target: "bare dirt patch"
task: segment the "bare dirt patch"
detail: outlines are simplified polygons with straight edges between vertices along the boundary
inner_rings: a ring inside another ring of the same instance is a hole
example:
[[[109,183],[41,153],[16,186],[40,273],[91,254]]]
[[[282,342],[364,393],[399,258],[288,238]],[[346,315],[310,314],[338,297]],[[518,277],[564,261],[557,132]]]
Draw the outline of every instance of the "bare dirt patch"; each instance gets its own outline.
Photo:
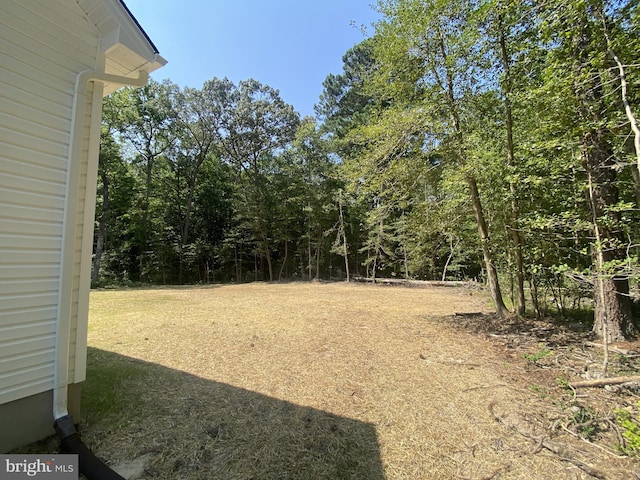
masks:
[[[543,322],[525,326],[495,321],[484,295],[470,289],[389,287],[345,284],[254,284],[233,286],[92,292],[90,313],[88,375],[85,396],[89,400],[80,434],[96,453],[114,464],[151,454],[142,478],[175,479],[526,479],[639,478],[640,467],[634,459],[620,458],[609,442],[613,430],[588,442],[566,421],[578,405],[589,405],[586,397],[577,398],[557,378],[579,378],[575,362],[563,361],[578,350],[563,350],[562,341],[584,342],[585,334],[559,339]],[[578,394],[599,397],[594,408],[615,408],[610,397],[600,397],[602,389]],[[638,400],[627,390],[610,393],[618,404]],[[114,393],[105,409],[99,408],[106,381]],[[553,353],[537,358],[543,346]],[[109,376],[110,371],[129,374]]]

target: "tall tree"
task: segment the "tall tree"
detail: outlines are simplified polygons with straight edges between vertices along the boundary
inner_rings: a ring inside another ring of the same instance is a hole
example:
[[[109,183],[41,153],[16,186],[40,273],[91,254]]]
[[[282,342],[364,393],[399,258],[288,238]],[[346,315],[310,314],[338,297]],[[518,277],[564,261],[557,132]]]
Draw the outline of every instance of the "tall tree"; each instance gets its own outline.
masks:
[[[267,265],[268,278],[272,281],[274,277],[272,257],[272,224],[268,215],[270,207],[278,202],[269,201],[270,195],[266,183],[275,165],[274,161],[294,139],[300,118],[291,105],[286,104],[281,98],[278,91],[255,80],[241,81],[237,87],[227,83],[220,91],[221,101],[226,109],[221,121],[222,144],[222,156],[236,169],[238,182],[241,186],[241,194],[248,209],[246,219],[257,241],[258,250]]]
[[[375,99],[365,90],[365,84],[374,71],[376,63],[374,55],[374,38],[367,38],[350,49],[343,55],[343,71],[339,74],[328,74],[323,83],[323,91],[315,108],[316,113],[323,123],[324,130],[330,132],[338,139],[344,138],[349,130],[358,125],[366,122],[368,111],[375,106]]]
[[[325,138],[313,117],[306,117],[301,120],[294,140],[285,157],[289,166],[289,181],[298,186],[295,205],[298,210],[298,215],[303,215],[302,222],[305,231],[300,238],[305,241],[306,265],[306,274],[309,280],[320,277],[321,271],[319,266],[321,259],[330,253],[325,247],[327,231],[331,229],[336,215],[333,202],[334,192],[340,183],[336,178],[335,166],[330,156],[330,141]]]
[[[629,278],[622,265],[626,257],[625,240],[622,236],[621,216],[618,208],[619,198],[612,131],[609,126],[616,99],[608,90],[611,83],[611,67],[608,56],[603,20],[615,7],[600,0],[590,0],[585,2],[552,2],[544,12],[542,26],[549,42],[550,61],[546,70],[548,91],[554,90],[558,114],[569,128],[570,138],[576,146],[585,174],[585,189],[590,212],[592,235],[593,272],[595,276],[595,314],[594,333],[615,342],[635,333],[629,295]]]
[[[515,266],[517,299],[516,308],[518,315],[524,315],[526,307],[524,284],[524,268],[523,245],[519,223],[520,209],[516,182],[514,178],[516,170],[516,151],[514,137],[514,125],[513,104],[514,84],[512,71],[514,34],[518,28],[518,24],[522,24],[527,18],[521,3],[507,0],[497,0],[487,3],[479,10],[481,23],[486,24],[487,50],[494,52],[493,57],[497,59],[501,69],[500,87],[503,100],[504,116],[506,159],[506,170],[509,175],[509,190],[511,213],[508,228],[512,237]]]
[[[170,159],[174,169],[184,181],[186,185],[186,193],[182,210],[181,241],[183,245],[189,244],[192,210],[200,171],[206,161],[215,161],[219,153],[221,138],[220,134],[222,118],[222,109],[217,94],[217,86],[214,81],[207,81],[201,89],[185,88],[177,98],[177,121],[175,126],[179,136]]]
[[[123,89],[113,95],[125,97],[120,101],[123,107],[119,113],[120,117],[119,131],[125,143],[124,148],[131,151],[135,163],[140,170],[143,178],[143,194],[140,200],[140,217],[138,237],[139,275],[141,280],[149,280],[148,275],[150,271],[146,257],[150,249],[150,240],[153,235],[150,213],[151,205],[155,190],[153,184],[155,170],[159,161],[164,159],[175,143],[177,130],[175,126],[176,116],[174,105],[174,97],[178,90],[177,86],[168,81],[161,83],[151,80],[146,86],[138,89]]]
[[[474,78],[478,71],[477,30],[472,28],[469,20],[472,5],[468,2],[455,0],[379,0],[378,7],[384,18],[377,26],[376,33],[380,38],[377,44],[377,57],[382,65],[378,86],[386,90],[389,100],[416,97],[421,99],[422,104],[439,105],[438,119],[447,130],[441,141],[448,146],[446,150],[451,161],[463,169],[477,224],[489,286],[497,314],[503,318],[508,313],[502,297],[497,271],[494,261],[488,226],[483,208],[477,181],[469,156],[467,137],[469,133],[463,118],[465,99],[483,86]]]
[[[108,247],[107,236],[109,230],[114,230],[114,210],[111,199],[113,189],[117,188],[116,195],[121,192],[122,185],[118,181],[126,170],[126,166],[121,156],[120,150],[109,129],[103,126],[101,134],[101,141],[98,165],[98,186],[96,212],[96,219],[97,227],[95,233],[95,241],[91,279],[91,283],[95,286],[100,283],[100,274],[103,256]],[[115,213],[119,213],[116,208]]]
[[[105,253],[109,254],[113,260],[119,256],[121,260],[110,263],[120,264],[121,268],[109,269],[111,274],[116,277],[120,277],[129,267],[123,257],[127,254],[123,240],[130,236],[129,214],[133,206],[135,194],[137,190],[129,165],[125,160],[123,155],[122,146],[117,137],[118,130],[122,127],[121,111],[128,106],[126,96],[113,94],[104,99],[98,166],[98,179],[96,209],[96,223],[93,261],[92,265],[91,282],[94,286],[101,283],[101,272]]]

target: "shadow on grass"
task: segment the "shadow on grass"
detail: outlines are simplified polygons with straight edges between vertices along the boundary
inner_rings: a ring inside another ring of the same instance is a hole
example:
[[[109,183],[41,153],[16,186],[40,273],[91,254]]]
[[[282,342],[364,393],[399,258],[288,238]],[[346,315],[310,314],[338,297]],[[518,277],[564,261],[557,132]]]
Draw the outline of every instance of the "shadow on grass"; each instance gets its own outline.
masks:
[[[99,455],[111,462],[127,461],[151,452],[152,460],[147,466],[143,478],[167,479],[352,479],[385,480],[375,425],[292,403],[154,364],[89,347],[87,377],[83,390],[81,433],[83,440]]]

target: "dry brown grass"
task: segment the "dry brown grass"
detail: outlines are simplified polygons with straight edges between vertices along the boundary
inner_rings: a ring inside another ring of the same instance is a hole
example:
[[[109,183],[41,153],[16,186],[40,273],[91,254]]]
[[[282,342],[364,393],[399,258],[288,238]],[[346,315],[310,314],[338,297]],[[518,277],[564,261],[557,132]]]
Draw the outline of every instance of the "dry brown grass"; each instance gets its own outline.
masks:
[[[486,479],[591,479],[581,468],[540,446],[549,437],[547,399],[532,391],[532,384],[553,393],[554,379],[532,375],[523,357],[509,356],[487,337],[462,330],[443,318],[456,312],[490,312],[485,296],[466,289],[387,287],[345,284],[255,284],[210,287],[92,291],[89,333],[89,366],[85,397],[91,401],[81,431],[84,441],[112,464],[150,453],[154,454],[143,478],[174,479]],[[618,459],[567,434],[560,439],[578,459],[608,473],[608,478],[633,478],[631,459]],[[108,381],[114,398],[103,396]]]

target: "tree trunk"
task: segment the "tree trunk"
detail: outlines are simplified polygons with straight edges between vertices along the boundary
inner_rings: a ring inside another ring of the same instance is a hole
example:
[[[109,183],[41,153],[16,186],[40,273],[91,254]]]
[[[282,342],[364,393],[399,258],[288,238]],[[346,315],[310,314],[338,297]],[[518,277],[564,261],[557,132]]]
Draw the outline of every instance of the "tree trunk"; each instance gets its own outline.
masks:
[[[509,180],[511,203],[511,225],[509,227],[514,245],[514,254],[516,266],[517,314],[521,316],[525,314],[524,267],[522,248],[522,242],[519,230],[519,207],[516,192],[516,187],[513,181]],[[504,102],[506,122],[507,158],[507,164],[511,169],[515,164],[515,153],[513,137],[513,123],[511,99],[512,90],[510,73],[509,58],[506,46],[506,40],[501,17],[499,14],[498,19],[499,37],[503,67],[505,74],[505,80],[503,86],[505,98]]]
[[[605,29],[605,34],[607,42],[608,53],[613,59],[618,69],[618,73],[620,82],[620,90],[621,98],[625,113],[630,124],[631,129],[634,135],[634,146],[636,157],[636,169],[640,169],[640,128],[632,109],[628,97],[628,85],[624,65],[611,46],[611,42],[608,33],[608,28],[606,18],[603,11],[602,13],[603,25]]]
[[[266,261],[268,270],[269,280],[271,283],[273,280],[273,269],[271,255],[269,246],[268,241],[264,241],[262,247],[263,253],[265,261]]]
[[[311,237],[311,231],[309,226],[307,233],[308,240],[307,245],[307,263],[308,277],[308,281],[312,281],[312,258]]]
[[[634,183],[633,188],[635,200],[639,209],[640,207],[640,172],[636,164],[631,164],[631,170]]]
[[[619,341],[638,333],[633,323],[632,306],[629,294],[629,283],[627,275],[615,266],[611,266],[612,261],[626,259],[626,251],[623,247],[624,240],[618,228],[620,221],[620,214],[609,209],[618,203],[619,196],[616,184],[616,175],[613,150],[607,137],[609,133],[602,115],[607,110],[600,76],[595,73],[589,52],[599,48],[599,44],[595,43],[588,19],[582,16],[583,25],[574,39],[573,60],[575,98],[578,102],[578,118],[584,125],[592,125],[584,131],[580,140],[582,162],[588,178],[588,191],[592,228],[596,240],[592,246],[594,268],[596,276],[594,324],[593,331],[598,338],[603,338],[607,341]],[[604,13],[600,4],[600,17],[604,19]],[[585,83],[584,78],[590,79]]]
[[[93,286],[97,285],[99,281],[100,268],[101,264],[101,258],[104,252],[108,221],[110,216],[109,187],[109,178],[103,168],[101,172],[102,185],[103,211],[99,218],[96,244],[93,261],[92,269],[91,282]]]
[[[453,241],[453,236],[450,236],[449,242],[450,248],[450,252],[444,266],[442,274],[441,280],[443,283],[446,279],[446,278],[448,267],[450,263],[453,258],[454,253],[460,241],[458,240],[454,246]]]
[[[147,255],[151,226],[149,220],[149,212],[151,192],[152,190],[153,168],[155,156],[147,152],[143,157],[146,159],[144,200],[141,206],[142,214],[141,220],[142,230],[140,237],[140,247],[139,269],[140,267],[139,277],[141,281],[146,281],[145,274],[146,269],[145,264],[145,256]]]
[[[278,281],[280,282],[282,279],[282,275],[288,260],[288,240],[285,239],[284,244],[284,248],[285,252],[284,253],[284,257],[279,273]]]
[[[350,282],[350,277],[349,264],[347,246],[346,241],[346,237],[343,239],[345,240],[344,249],[345,272],[346,274],[346,282]]]
[[[105,239],[106,233],[106,221],[104,213],[100,218],[99,221],[97,237],[92,267],[91,284],[94,287],[98,285],[99,281],[99,275],[101,264],[101,258],[104,252]]]
[[[603,295],[596,294],[595,299],[595,321],[593,331],[598,338],[604,338],[605,332],[610,342],[616,342],[631,338],[637,335],[638,331],[633,323],[631,302],[629,296],[629,283],[627,277],[613,277],[605,276],[601,278]]]
[[[241,280],[241,273],[238,258],[238,253],[237,244],[238,243],[234,242],[234,257],[235,277],[235,282],[240,282]]]
[[[596,241],[592,248],[596,274],[594,324],[593,331],[598,338],[607,338],[611,342],[621,341],[638,333],[633,321],[632,303],[629,294],[629,281],[626,274],[614,272],[607,266],[608,262],[623,258],[623,251],[620,247],[617,234],[604,225],[603,219],[605,215],[618,215],[606,212],[607,206],[617,203],[618,193],[614,183],[616,174],[614,168],[602,168],[612,161],[609,153],[601,148],[600,135],[590,134],[583,139],[583,158],[589,181],[589,196],[594,234]],[[619,217],[613,220],[619,221]]]
[[[476,180],[472,175],[468,174],[466,178],[469,186],[480,239],[482,244],[483,256],[486,269],[491,293],[498,316],[503,319],[509,314],[503,300],[496,269],[493,263],[488,230],[481,203]],[[460,161],[465,162],[466,158],[464,143],[465,138],[460,119],[458,102],[456,98],[454,84],[454,75],[447,63],[448,55],[443,36],[439,36],[438,41],[440,50],[445,63],[446,83],[439,81],[440,86],[445,94],[449,105],[450,115],[458,145]],[[435,76],[439,78],[438,72],[434,71]]]
[[[346,235],[346,231],[343,212],[342,199],[340,198],[338,202],[339,206],[339,235],[342,234],[343,248],[343,254],[345,265],[346,277],[346,281],[349,282],[350,280],[349,264],[348,257],[348,248]]]
[[[183,235],[183,245],[188,244],[190,229],[192,208],[193,200],[195,196],[198,178],[198,174],[207,157],[210,148],[208,147],[202,147],[202,150],[198,156],[191,176],[186,175],[187,181],[187,198],[185,212]]]
[[[273,276],[273,268],[272,261],[270,253],[267,253],[265,256],[267,262],[269,278],[269,281],[272,282],[274,277]]]
[[[505,318],[509,313],[504,303],[498,279],[497,272],[492,260],[492,254],[490,248],[488,231],[475,178],[468,174],[467,179],[471,194],[475,216],[482,245],[483,255],[490,290],[496,311],[500,318]]]
[[[530,280],[529,279],[531,290],[531,297],[533,306],[536,313],[536,318],[540,318],[543,316],[542,313],[539,301],[537,283],[534,273],[531,273]]]
[[[316,271],[315,278],[317,281],[320,277],[320,263],[321,253],[322,239],[322,235],[320,234],[318,238],[316,249],[316,257],[315,255],[316,263]]]

